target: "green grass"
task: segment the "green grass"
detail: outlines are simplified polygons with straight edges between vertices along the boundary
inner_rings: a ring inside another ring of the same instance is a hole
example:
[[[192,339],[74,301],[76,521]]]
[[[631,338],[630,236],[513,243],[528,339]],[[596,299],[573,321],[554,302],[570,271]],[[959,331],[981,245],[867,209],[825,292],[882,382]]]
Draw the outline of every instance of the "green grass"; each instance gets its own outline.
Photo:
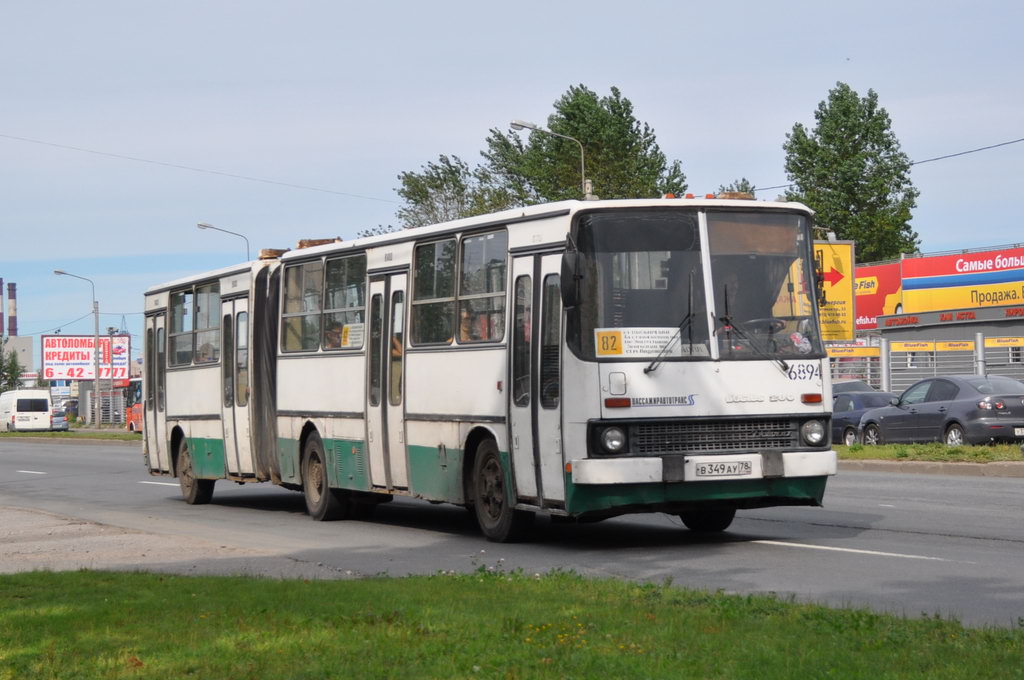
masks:
[[[923,444],[895,444],[879,446],[865,446],[857,443],[850,447],[834,445],[840,460],[876,460],[983,463],[1005,461],[1024,461],[1024,455],[1018,445],[1005,444],[970,446],[950,447],[938,442]]]
[[[341,581],[298,581],[94,572],[39,572],[0,576],[0,680],[167,678],[575,678],[1024,678],[1024,629],[965,629],[958,622],[929,616],[906,619],[857,610],[837,610],[788,602],[769,596],[731,596],[610,580],[590,580],[561,571],[539,576],[482,568],[473,573]]]

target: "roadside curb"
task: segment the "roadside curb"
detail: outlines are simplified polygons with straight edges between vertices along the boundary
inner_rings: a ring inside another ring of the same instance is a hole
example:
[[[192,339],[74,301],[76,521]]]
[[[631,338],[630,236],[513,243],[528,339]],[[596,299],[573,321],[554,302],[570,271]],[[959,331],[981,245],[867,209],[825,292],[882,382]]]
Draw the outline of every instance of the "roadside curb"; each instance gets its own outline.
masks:
[[[1024,462],[1011,461],[984,463],[975,463],[961,462],[955,463],[920,461],[851,460],[840,460],[838,464],[839,470],[850,470],[880,472],[986,477],[1001,477],[1024,478]]]
[[[67,444],[98,445],[122,445],[142,447],[142,440],[105,439],[99,438],[54,437],[31,437],[5,436],[0,438],[0,441],[10,440],[11,441],[16,441],[20,443],[33,442],[45,444]]]

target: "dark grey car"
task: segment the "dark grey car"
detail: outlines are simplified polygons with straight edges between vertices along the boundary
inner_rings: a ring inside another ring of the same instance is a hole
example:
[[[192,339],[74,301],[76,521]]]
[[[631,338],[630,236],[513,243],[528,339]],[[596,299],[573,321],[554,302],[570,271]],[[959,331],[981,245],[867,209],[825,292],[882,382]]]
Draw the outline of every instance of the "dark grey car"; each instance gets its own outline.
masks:
[[[832,423],[832,439],[834,443],[849,446],[858,442],[858,429],[861,417],[867,410],[888,405],[895,394],[888,392],[871,391],[871,392],[853,391],[834,395]]]
[[[951,446],[966,444],[980,444],[998,441],[1024,441],[1024,383],[1005,376],[953,375],[928,378],[912,385],[888,406],[867,411],[861,418],[859,426],[861,440],[865,445],[941,441]]]

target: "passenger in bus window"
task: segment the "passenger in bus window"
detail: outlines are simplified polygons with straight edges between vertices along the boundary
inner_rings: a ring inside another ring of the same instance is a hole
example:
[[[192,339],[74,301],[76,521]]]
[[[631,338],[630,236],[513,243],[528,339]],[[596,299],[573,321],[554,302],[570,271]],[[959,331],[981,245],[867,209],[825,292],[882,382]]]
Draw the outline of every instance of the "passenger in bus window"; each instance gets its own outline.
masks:
[[[324,349],[337,349],[342,347],[343,333],[343,326],[339,323],[334,323],[325,331],[324,344]]]
[[[460,342],[476,340],[478,338],[474,336],[472,318],[469,309],[463,306],[460,313],[459,338]]]
[[[200,345],[198,352],[197,351],[196,363],[206,363],[215,362],[218,358],[215,346],[211,343],[207,342]]]

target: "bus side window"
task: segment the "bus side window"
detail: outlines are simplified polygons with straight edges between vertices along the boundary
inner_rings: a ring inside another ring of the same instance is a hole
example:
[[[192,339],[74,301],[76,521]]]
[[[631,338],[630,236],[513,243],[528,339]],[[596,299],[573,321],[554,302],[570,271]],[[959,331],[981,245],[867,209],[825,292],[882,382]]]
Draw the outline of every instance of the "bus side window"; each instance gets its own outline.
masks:
[[[411,341],[413,345],[426,344],[448,344],[452,343],[455,306],[455,257],[456,247],[454,238],[420,245],[415,249],[411,319]]]
[[[462,248],[458,297],[459,319],[459,342],[501,341],[504,337],[506,276],[508,251],[507,232],[501,231],[481,235],[465,237],[462,241]]]

